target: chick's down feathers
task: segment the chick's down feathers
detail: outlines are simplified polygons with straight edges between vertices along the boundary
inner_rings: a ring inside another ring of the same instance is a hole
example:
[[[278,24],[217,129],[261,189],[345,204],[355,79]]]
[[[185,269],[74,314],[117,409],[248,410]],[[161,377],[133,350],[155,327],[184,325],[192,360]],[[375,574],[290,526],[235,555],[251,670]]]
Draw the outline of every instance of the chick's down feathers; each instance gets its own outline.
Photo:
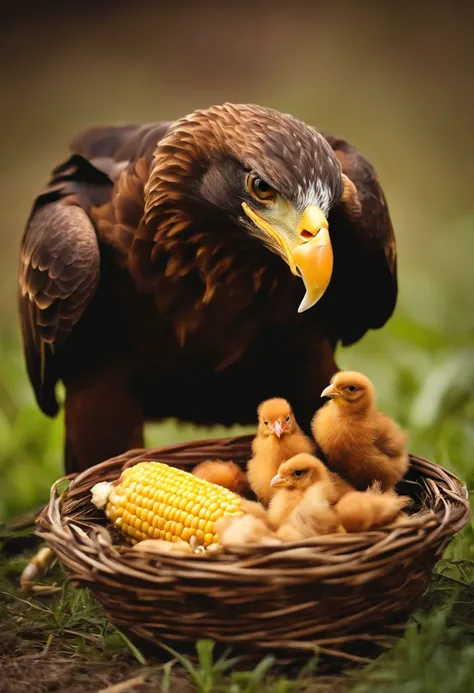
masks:
[[[333,507],[328,504],[327,489],[323,483],[319,482],[308,488],[300,500],[277,531],[277,536],[284,541],[297,541],[316,536],[342,531],[339,519]]]
[[[347,532],[361,532],[392,523],[400,516],[401,511],[411,503],[411,498],[404,496],[399,496],[393,491],[381,492],[379,486],[376,484],[365,492],[356,491],[347,493],[338,503],[335,507],[336,514],[341,524]]]
[[[245,494],[248,489],[248,481],[245,473],[238,465],[233,462],[227,462],[219,460],[207,460],[195,466],[192,471],[193,475],[211,482],[228,489],[240,495]]]
[[[241,517],[233,517],[225,516],[221,518],[214,524],[219,537],[220,544],[225,547],[243,545],[251,545],[255,544],[268,545],[277,545],[281,543],[275,534],[263,520],[251,514],[246,514]]]
[[[361,373],[347,371],[337,373],[321,395],[331,398],[315,415],[312,422],[312,431],[317,444],[323,452],[329,468],[338,473],[357,489],[363,491],[375,481],[380,483],[382,490],[393,489],[407,471],[409,462],[408,455],[405,449],[407,436],[393,420],[376,409],[374,389],[369,379]]]

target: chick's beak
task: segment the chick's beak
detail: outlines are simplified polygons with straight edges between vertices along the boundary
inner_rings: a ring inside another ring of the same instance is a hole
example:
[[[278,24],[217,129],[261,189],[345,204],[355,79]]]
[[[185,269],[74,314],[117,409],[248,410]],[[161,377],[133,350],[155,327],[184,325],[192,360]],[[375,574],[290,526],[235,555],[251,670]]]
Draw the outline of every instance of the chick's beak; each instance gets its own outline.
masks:
[[[274,432],[278,438],[280,438],[282,434],[283,430],[283,428],[280,421],[276,421],[274,427]]]
[[[326,397],[333,398],[338,396],[339,394],[335,388],[334,385],[331,384],[325,388],[321,393],[321,397]]]
[[[300,313],[305,311],[317,303],[328,287],[333,272],[333,252],[328,229],[328,222],[319,207],[311,205],[304,210],[298,225],[298,233],[299,241],[292,254],[306,288],[306,293],[298,309]]]
[[[276,488],[284,484],[284,478],[278,474],[276,474],[272,479],[270,483],[270,487]]]

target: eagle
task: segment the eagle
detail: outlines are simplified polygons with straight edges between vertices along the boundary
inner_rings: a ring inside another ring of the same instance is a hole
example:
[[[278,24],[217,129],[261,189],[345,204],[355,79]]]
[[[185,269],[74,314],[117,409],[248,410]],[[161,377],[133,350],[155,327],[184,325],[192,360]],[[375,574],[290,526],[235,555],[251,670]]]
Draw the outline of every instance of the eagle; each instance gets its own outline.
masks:
[[[254,424],[258,403],[274,395],[288,399],[303,430],[310,431],[310,421],[321,402],[320,394],[338,368],[334,356],[337,346],[355,343],[369,330],[383,327],[395,308],[397,295],[396,243],[386,200],[372,164],[345,140],[317,130],[290,115],[259,106],[227,103],[196,111],[176,121],[91,128],[71,142],[69,158],[55,168],[45,189],[36,198],[22,239],[19,275],[19,308],[26,365],[39,407],[48,417],[58,414],[57,382],[65,386],[65,471],[78,472],[134,447],[142,447],[144,422],[171,417],[199,425]]]

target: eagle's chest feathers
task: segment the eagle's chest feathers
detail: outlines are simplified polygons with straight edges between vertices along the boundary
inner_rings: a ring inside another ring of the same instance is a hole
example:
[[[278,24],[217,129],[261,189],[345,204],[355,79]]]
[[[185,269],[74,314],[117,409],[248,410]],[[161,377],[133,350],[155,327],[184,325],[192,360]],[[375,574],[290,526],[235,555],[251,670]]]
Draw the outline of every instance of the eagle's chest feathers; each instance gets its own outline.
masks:
[[[200,368],[208,368],[214,372],[224,370],[244,358],[252,360],[252,354],[271,346],[272,339],[283,339],[283,332],[288,336],[298,315],[293,279],[280,259],[269,254],[268,264],[260,263],[257,258],[245,253],[222,253],[208,246],[193,248],[194,256],[188,255],[184,246],[175,248],[176,254],[160,259],[161,267],[156,266],[151,274],[147,300],[138,293],[137,328],[148,344],[147,351],[162,348],[164,339],[187,363],[200,363]]]

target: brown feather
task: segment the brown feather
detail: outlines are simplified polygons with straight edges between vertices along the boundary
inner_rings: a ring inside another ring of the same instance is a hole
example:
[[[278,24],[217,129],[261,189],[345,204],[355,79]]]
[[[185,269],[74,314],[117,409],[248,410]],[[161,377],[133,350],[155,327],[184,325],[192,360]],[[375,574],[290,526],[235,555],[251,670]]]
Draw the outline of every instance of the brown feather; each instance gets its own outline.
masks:
[[[357,191],[358,199],[354,204],[353,193],[348,185],[339,205],[334,207],[329,216],[329,222],[335,257],[334,271],[329,288],[321,302],[325,309],[329,329],[345,346],[355,342],[368,330],[381,327],[393,312],[397,297],[397,270],[395,238],[386,200],[374,168],[367,159],[345,140],[323,133],[336,154],[343,172],[351,181]],[[352,291],[345,290],[349,285]]]
[[[39,403],[47,413],[56,414],[57,406],[54,391],[55,377],[47,373],[47,345],[62,345],[82,315],[87,304],[93,296],[99,281],[99,251],[95,231],[84,210],[75,206],[67,206],[57,203],[39,210],[33,217],[24,236],[19,275],[19,294],[25,352],[29,372]]]

